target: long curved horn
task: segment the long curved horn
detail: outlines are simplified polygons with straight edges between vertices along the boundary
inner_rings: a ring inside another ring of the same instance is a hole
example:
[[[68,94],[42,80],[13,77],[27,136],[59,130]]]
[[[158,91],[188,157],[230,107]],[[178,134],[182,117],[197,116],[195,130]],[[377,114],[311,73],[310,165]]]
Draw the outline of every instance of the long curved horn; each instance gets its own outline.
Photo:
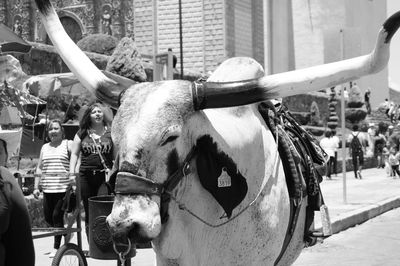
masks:
[[[113,108],[117,108],[120,93],[127,88],[125,84],[121,84],[109,78],[102,73],[79,48],[71,39],[65,31],[52,5],[49,0],[35,0],[37,6],[39,10],[42,22],[54,46],[66,64],[84,86],[95,95],[99,100],[108,104]]]
[[[390,49],[390,41],[400,25],[400,13],[399,11],[386,20],[379,32],[376,45],[374,49],[370,54],[350,59],[327,64],[293,71],[266,76],[259,79],[241,81],[237,82],[215,82],[193,83],[192,87],[193,101],[195,110],[214,108],[230,107],[249,104],[275,98],[285,97],[317,90],[322,88],[335,86],[358,78],[367,75],[379,72],[386,66],[389,59]]]

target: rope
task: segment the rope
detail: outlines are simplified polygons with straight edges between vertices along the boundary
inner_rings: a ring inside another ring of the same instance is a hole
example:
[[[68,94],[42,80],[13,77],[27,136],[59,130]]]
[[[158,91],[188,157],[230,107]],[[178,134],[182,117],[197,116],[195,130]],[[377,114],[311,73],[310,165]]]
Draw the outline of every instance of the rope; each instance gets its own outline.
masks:
[[[32,137],[32,141],[34,142],[34,137],[35,127],[35,123],[37,116],[38,111],[39,103],[36,103],[36,107],[35,114],[33,121]]]

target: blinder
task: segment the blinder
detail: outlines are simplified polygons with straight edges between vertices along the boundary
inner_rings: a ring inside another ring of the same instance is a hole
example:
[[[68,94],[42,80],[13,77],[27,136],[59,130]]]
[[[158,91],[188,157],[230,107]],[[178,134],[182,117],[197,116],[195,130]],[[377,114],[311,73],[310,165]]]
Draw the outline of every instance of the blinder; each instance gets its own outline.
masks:
[[[177,186],[184,176],[188,175],[191,171],[190,162],[193,158],[196,152],[196,146],[194,146],[187,155],[185,159],[180,166],[172,175],[168,176],[167,180],[163,183],[158,183],[144,177],[140,176],[127,172],[118,172],[116,179],[115,188],[115,193],[124,195],[139,194],[157,195],[161,197],[160,202],[161,202],[160,211],[162,224],[168,220],[168,205],[170,201],[170,196],[174,188]]]

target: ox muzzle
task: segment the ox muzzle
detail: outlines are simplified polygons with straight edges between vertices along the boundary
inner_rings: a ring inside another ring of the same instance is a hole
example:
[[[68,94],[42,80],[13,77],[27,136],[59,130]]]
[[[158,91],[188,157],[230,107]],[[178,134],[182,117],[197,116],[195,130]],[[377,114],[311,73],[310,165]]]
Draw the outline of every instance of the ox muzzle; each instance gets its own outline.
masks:
[[[156,195],[160,196],[160,211],[161,221],[163,225],[167,221],[169,216],[168,213],[168,206],[171,199],[171,194],[173,190],[179,183],[182,179],[184,177],[191,173],[190,161],[194,158],[196,149],[197,148],[193,147],[186,157],[182,164],[180,166],[172,175],[168,176],[167,180],[163,183],[158,183],[151,180],[145,177],[140,176],[127,172],[118,172],[117,174],[115,186],[115,194],[126,195],[141,194],[152,195]]]

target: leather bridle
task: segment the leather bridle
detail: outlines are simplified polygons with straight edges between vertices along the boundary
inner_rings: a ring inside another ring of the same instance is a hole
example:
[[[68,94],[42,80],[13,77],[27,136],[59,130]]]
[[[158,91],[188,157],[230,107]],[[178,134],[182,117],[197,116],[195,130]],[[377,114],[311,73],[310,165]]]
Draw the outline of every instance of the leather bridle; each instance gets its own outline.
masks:
[[[194,146],[187,155],[185,159],[180,166],[174,173],[170,175],[164,183],[158,183],[145,177],[136,175],[128,172],[118,172],[117,174],[115,186],[115,193],[117,194],[126,195],[139,194],[156,195],[160,196],[160,208],[161,222],[164,223],[168,220],[168,206],[171,199],[172,192],[174,189],[182,179],[184,177],[188,175],[191,171],[190,161],[194,158],[196,151],[196,147]]]

